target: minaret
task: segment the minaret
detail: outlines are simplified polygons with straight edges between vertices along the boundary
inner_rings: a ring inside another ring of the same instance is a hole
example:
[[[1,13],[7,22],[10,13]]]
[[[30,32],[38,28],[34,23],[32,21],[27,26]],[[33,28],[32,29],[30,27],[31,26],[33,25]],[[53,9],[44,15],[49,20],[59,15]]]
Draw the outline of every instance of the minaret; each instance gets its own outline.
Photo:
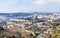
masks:
[[[37,15],[35,14],[33,17],[32,26],[33,24],[33,30],[35,33],[35,29],[34,31],[35,27],[34,28],[36,20]]]

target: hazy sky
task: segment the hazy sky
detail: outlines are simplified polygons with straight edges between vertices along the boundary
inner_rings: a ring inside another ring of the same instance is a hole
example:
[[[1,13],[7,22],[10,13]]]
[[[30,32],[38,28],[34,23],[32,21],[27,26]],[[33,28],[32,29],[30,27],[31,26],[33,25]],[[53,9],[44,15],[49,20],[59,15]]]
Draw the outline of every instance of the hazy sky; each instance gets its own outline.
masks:
[[[33,11],[38,11],[51,12],[60,12],[60,0],[0,0],[0,12],[33,12],[31,11],[35,12]]]

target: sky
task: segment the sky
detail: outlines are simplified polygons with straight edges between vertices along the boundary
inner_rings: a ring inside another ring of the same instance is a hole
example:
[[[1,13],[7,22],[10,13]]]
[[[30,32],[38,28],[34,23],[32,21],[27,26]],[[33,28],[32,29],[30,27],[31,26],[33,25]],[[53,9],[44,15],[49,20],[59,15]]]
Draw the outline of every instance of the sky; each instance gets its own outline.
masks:
[[[0,13],[8,13],[21,12],[39,12],[37,11],[46,12],[60,12],[60,0],[0,0]]]

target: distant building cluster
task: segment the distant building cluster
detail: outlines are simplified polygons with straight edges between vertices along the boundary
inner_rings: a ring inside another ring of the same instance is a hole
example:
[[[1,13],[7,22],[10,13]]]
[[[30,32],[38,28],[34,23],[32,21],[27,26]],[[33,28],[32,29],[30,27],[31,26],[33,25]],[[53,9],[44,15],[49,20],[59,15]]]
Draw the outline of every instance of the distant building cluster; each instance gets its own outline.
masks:
[[[5,21],[1,20],[0,21],[0,27],[1,27],[5,30],[2,32],[0,32],[0,37],[1,35],[4,36],[5,37],[13,35],[15,38],[44,38],[42,37],[46,35],[43,34],[47,34],[51,35],[50,31],[52,27],[53,28],[56,24],[56,28],[59,29],[60,27],[60,14],[55,14],[51,15],[35,15],[26,17],[22,18],[24,17],[20,18],[10,18],[10,19]],[[1,29],[1,31],[2,31],[2,30]],[[1,34],[1,33],[2,33],[3,34]]]

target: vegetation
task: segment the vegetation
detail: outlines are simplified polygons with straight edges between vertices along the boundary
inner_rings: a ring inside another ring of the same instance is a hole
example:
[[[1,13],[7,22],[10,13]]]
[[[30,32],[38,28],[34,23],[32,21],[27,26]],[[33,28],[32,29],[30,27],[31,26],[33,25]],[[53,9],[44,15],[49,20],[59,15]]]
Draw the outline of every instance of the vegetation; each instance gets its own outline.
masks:
[[[46,38],[60,38],[60,31],[59,24],[55,22],[55,23],[52,24],[52,28],[51,26],[49,33],[48,31],[48,34],[43,34],[43,37]],[[58,27],[58,28],[57,29],[57,27]]]

